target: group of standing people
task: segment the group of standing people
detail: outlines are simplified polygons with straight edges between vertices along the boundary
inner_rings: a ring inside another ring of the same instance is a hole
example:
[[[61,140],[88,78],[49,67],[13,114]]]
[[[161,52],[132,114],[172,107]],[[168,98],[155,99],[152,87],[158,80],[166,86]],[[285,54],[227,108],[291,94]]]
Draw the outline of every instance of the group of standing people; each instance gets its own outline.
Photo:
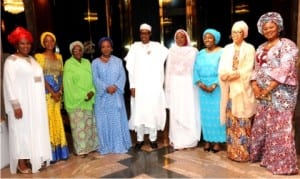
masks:
[[[125,105],[123,96],[126,79],[125,71],[123,67],[122,60],[112,55],[113,44],[110,38],[101,38],[98,45],[101,51],[100,57],[94,59],[92,65],[88,59],[83,58],[84,46],[80,41],[74,41],[69,46],[71,57],[63,64],[62,56],[55,51],[56,43],[56,36],[50,32],[42,33],[40,39],[44,51],[33,56],[30,55],[33,39],[32,34],[22,27],[17,27],[8,37],[8,41],[16,48],[16,52],[7,58],[4,65],[4,93],[5,109],[8,116],[9,128],[10,168],[11,173],[35,173],[55,162],[69,159],[69,148],[67,143],[61,111],[62,99],[69,118],[73,142],[74,153],[79,156],[85,157],[91,152],[98,150],[101,154],[114,153],[126,153],[131,146],[131,142]]]
[[[234,161],[243,162],[260,162],[260,166],[265,167],[274,174],[298,174],[297,157],[295,147],[293,120],[298,91],[297,63],[299,51],[295,43],[288,39],[280,36],[283,29],[283,20],[280,14],[276,12],[269,12],[262,15],[257,22],[258,32],[265,37],[266,41],[255,50],[254,46],[244,40],[248,35],[248,25],[243,21],[238,21],[233,24],[231,31],[232,42],[223,48],[218,46],[221,35],[216,29],[207,28],[202,35],[205,48],[196,53],[189,45],[188,35],[182,30],[178,30],[175,34],[176,45],[170,49],[167,61],[165,89],[170,113],[170,131],[169,136],[171,144],[175,149],[189,148],[195,146],[195,141],[199,140],[199,136],[191,135],[199,133],[200,125],[204,141],[204,151],[220,152],[220,143],[226,142],[228,158]],[[199,108],[192,104],[199,94]],[[192,87],[198,87],[198,94],[193,93]],[[196,117],[200,110],[200,118]]]
[[[126,75],[122,60],[112,54],[114,42],[108,37],[101,38],[98,43],[101,54],[91,63],[83,57],[84,46],[80,41],[75,41],[70,44],[71,57],[63,64],[61,55],[54,52],[56,39],[53,33],[47,31],[41,35],[41,44],[45,51],[34,55],[35,59],[29,55],[33,40],[31,34],[25,29],[19,27],[8,36],[9,42],[16,47],[16,52],[6,59],[4,67],[4,90],[5,108],[9,119],[10,153],[11,160],[10,164],[11,172],[15,174],[17,170],[22,173],[36,172],[51,161],[65,160],[70,156],[60,112],[62,97],[70,120],[75,155],[85,156],[96,149],[102,154],[127,152],[131,145],[130,129],[137,132],[137,141],[134,148],[139,151],[144,144],[144,135],[149,134],[149,143],[152,149],[158,148],[157,131],[165,129],[166,115],[166,108],[169,108],[170,124],[169,133],[170,145],[177,150],[196,147],[202,135],[205,142],[203,150],[217,152],[221,151],[221,144],[226,142],[228,159],[243,162],[247,161],[258,162],[274,174],[298,174],[293,125],[293,116],[297,100],[298,88],[297,68],[298,48],[291,40],[279,36],[283,28],[283,19],[277,12],[268,12],[260,17],[257,24],[258,31],[268,40],[256,49],[244,40],[248,35],[248,25],[243,21],[238,21],[233,24],[231,31],[232,42],[223,48],[218,45],[222,35],[215,29],[209,28],[204,31],[202,36],[205,47],[199,51],[191,45],[188,33],[181,28],[176,31],[174,37],[175,44],[169,50],[158,42],[150,41],[152,27],[146,23],[140,26],[140,41],[133,44],[125,58],[126,66],[128,73],[131,99],[130,104],[131,109],[129,122],[127,116],[124,99]]]

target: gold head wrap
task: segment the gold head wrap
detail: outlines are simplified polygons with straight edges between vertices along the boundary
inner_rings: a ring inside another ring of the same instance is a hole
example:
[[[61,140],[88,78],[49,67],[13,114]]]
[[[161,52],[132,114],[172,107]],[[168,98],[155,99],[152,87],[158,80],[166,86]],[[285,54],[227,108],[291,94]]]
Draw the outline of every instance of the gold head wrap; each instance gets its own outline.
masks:
[[[52,37],[55,43],[56,43],[56,38],[54,34],[50,32],[43,32],[40,37],[40,42],[42,47],[45,48],[44,41],[45,37],[48,35]]]

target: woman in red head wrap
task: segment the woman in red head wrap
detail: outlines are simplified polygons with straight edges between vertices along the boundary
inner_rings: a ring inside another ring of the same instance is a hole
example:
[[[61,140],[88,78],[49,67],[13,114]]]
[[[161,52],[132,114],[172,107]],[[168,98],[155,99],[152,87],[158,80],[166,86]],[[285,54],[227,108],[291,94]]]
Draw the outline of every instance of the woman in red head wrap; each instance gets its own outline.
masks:
[[[4,96],[5,110],[8,116],[9,129],[10,167],[11,173],[15,173],[18,171],[21,173],[33,173],[38,172],[44,162],[48,165],[51,159],[51,153],[50,140],[48,126],[47,114],[45,96],[44,89],[45,91],[44,83],[43,72],[40,66],[30,54],[33,39],[31,33],[22,27],[17,27],[8,37],[9,43],[15,46],[16,52],[6,58],[4,65],[4,77],[3,82]]]

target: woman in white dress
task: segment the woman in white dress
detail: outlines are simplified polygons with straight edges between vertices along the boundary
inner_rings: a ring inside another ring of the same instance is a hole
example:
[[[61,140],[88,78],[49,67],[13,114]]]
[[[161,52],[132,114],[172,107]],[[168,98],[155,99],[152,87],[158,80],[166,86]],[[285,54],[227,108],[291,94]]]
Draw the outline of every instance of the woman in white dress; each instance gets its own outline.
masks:
[[[193,82],[193,68],[195,60],[196,55],[198,50],[191,46],[189,37],[186,31],[180,29],[175,32],[174,41],[175,39],[176,44],[169,49],[169,55],[167,60],[166,75],[165,86],[165,90],[169,112],[170,120],[169,137],[171,146],[175,149],[182,149],[189,148],[197,146],[198,142],[200,139],[200,131],[199,102],[197,86]]]
[[[4,80],[3,84],[4,94],[5,110],[8,116],[9,130],[10,170],[14,175],[17,171],[24,174],[37,172],[45,165],[49,165],[51,158],[51,150],[49,132],[47,114],[44,81],[43,72],[41,67],[29,53],[30,53],[33,40],[31,33],[22,27],[17,27],[8,37],[8,42],[16,47],[16,52],[6,58],[4,66]]]

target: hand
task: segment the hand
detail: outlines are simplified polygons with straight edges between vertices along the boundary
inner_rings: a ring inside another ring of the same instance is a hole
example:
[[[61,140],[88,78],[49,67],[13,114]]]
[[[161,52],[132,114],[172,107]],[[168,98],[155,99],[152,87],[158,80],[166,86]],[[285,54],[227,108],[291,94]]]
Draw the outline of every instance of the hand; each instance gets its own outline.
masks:
[[[226,72],[226,74],[221,75],[221,80],[223,81],[227,81],[229,77],[229,76]]]
[[[14,109],[14,114],[16,119],[21,119],[23,115],[22,113],[22,109],[20,108],[16,108],[18,109]]]
[[[55,102],[59,102],[61,98],[62,94],[59,90],[58,92],[55,92],[51,93],[51,99],[52,97]]]
[[[109,94],[112,94],[116,92],[117,91],[117,87],[114,85],[110,85],[112,86],[108,86],[106,90]]]
[[[94,92],[93,91],[89,91],[91,92],[87,93],[86,97],[87,96],[88,97],[84,100],[86,101],[88,101],[94,96]]]
[[[240,75],[237,71],[234,71],[232,74],[228,75],[228,76],[227,80],[230,81],[232,81],[237,79],[241,76]]]
[[[133,97],[135,97],[135,88],[131,88],[130,90],[132,98]]]

